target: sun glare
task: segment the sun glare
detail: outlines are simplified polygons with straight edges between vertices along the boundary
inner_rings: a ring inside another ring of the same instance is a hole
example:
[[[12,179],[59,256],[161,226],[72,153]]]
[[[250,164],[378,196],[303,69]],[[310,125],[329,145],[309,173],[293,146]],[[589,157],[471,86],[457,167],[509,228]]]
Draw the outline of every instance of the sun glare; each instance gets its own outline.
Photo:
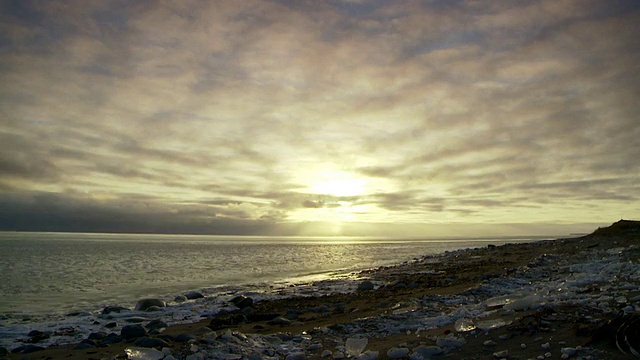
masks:
[[[311,193],[329,195],[340,197],[362,195],[365,191],[365,183],[364,179],[355,178],[348,175],[340,174],[335,174],[331,175],[327,175],[323,179],[313,182],[310,188]]]

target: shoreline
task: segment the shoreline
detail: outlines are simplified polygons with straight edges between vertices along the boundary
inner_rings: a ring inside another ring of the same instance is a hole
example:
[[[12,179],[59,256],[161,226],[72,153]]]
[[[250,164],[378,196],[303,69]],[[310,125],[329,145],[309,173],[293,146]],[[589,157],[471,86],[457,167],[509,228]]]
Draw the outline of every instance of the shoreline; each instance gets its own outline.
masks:
[[[439,357],[468,358],[495,358],[493,353],[509,358],[532,358],[551,353],[553,358],[587,356],[593,359],[625,358],[607,336],[598,334],[620,313],[635,314],[640,310],[640,274],[638,265],[640,237],[638,222],[620,222],[584,237],[482,247],[420,257],[413,261],[359,272],[361,278],[346,293],[330,292],[326,295],[293,296],[256,302],[241,308],[230,304],[222,312],[192,323],[168,326],[155,334],[145,335],[128,342],[107,343],[99,338],[76,349],[72,346],[52,347],[26,354],[0,355],[12,359],[64,358],[68,359],[105,358],[126,358],[125,349],[135,347],[140,338],[155,339],[158,350],[165,346],[167,354],[157,359],[208,358],[297,358],[338,358],[356,350],[345,347],[349,339],[355,336],[368,340],[364,352],[366,358],[404,358],[431,355]]]

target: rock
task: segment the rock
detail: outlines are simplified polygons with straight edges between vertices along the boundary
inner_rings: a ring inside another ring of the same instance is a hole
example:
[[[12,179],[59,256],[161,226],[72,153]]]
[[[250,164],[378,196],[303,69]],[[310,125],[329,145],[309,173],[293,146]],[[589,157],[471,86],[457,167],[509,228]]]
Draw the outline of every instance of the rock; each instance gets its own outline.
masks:
[[[92,315],[88,312],[83,312],[75,311],[77,312],[72,312],[65,315],[68,317],[72,317],[84,316],[88,316]]]
[[[252,298],[244,296],[245,295],[241,295],[234,297],[231,301],[234,305],[241,309],[252,306],[254,302]]]
[[[174,298],[175,303],[176,302],[183,302],[187,300],[187,297],[183,295],[179,295]]]
[[[159,348],[168,347],[168,343],[158,338],[141,337],[135,340],[134,345],[146,348]]]
[[[29,338],[30,338],[27,342],[32,343],[36,343],[49,338],[51,334],[50,332],[44,332],[37,330],[33,330],[28,333]]]
[[[136,324],[137,325],[127,325],[122,328],[120,337],[121,336],[124,340],[128,340],[145,336],[147,333],[145,329],[140,325]]]
[[[113,332],[109,334],[102,340],[102,344],[108,343],[111,344],[118,343],[122,342],[123,338],[119,335]]]
[[[218,330],[227,328],[241,323],[246,321],[246,317],[241,314],[229,314],[227,315],[214,317],[210,322],[208,326],[211,330]]]
[[[389,349],[387,352],[387,357],[391,359],[398,359],[407,357],[409,353],[409,349],[407,348],[397,348],[396,347]]]
[[[39,346],[30,344],[28,345],[21,346],[16,348],[11,351],[12,354],[27,354],[32,353],[38,351],[44,350],[46,348]]]
[[[129,360],[159,360],[165,358],[165,354],[162,352],[155,349],[144,348],[136,347],[129,347],[124,350]]]
[[[269,321],[268,322],[269,325],[287,325],[291,324],[291,321],[284,317],[279,317],[281,316],[277,317],[276,318]]]
[[[443,349],[437,346],[433,346],[421,345],[413,349],[412,357],[416,356],[416,355],[421,357],[425,359],[429,359],[434,356],[439,355],[443,353]]]
[[[181,343],[186,343],[190,341],[190,340],[197,339],[192,335],[182,333],[184,334],[180,334],[175,337],[175,341]]]
[[[156,307],[161,308],[166,306],[165,302],[159,299],[155,298],[148,298],[146,299],[142,299],[138,301],[135,307],[136,310],[141,311],[146,311],[150,308],[155,306]]]
[[[280,316],[280,314],[276,313],[253,313],[246,315],[246,320],[249,322],[254,322],[269,321],[274,319]]]
[[[508,350],[500,350],[502,351],[494,352],[493,355],[496,359],[497,358],[501,359],[507,357],[508,355]]]
[[[332,351],[328,350],[324,350],[321,354],[321,357],[327,357],[332,355]]]
[[[113,328],[117,326],[117,323],[115,322],[111,322],[106,324],[103,326],[106,328]]]
[[[102,310],[102,314],[119,313],[123,312],[124,311],[130,311],[130,309],[124,307],[118,306],[107,306]]]
[[[188,299],[191,300],[202,298],[204,298],[204,296],[202,293],[195,291],[191,291],[183,295]]]
[[[91,340],[97,340],[99,341],[105,338],[108,334],[105,332],[100,331],[98,332],[94,332],[89,334],[88,339]]]
[[[299,353],[293,353],[286,356],[285,360],[302,360],[306,359],[305,354],[301,352],[297,352]]]
[[[4,356],[8,354],[8,350],[4,347],[0,346],[0,356]]]
[[[150,312],[154,312],[161,311],[162,309],[161,307],[157,306],[151,306],[147,308],[143,311]]]
[[[359,284],[357,290],[360,291],[367,291],[374,290],[374,286],[373,282],[369,281],[370,280],[365,280]]]
[[[562,354],[567,354],[568,356],[572,356],[576,354],[576,349],[574,348],[568,347],[564,347],[566,348],[562,348],[561,351]]]
[[[152,320],[144,326],[148,329],[159,329],[168,327],[168,324],[161,320],[156,320]]]
[[[379,353],[378,351],[374,351],[368,350],[360,355],[358,358],[358,360],[377,360],[379,355]]]

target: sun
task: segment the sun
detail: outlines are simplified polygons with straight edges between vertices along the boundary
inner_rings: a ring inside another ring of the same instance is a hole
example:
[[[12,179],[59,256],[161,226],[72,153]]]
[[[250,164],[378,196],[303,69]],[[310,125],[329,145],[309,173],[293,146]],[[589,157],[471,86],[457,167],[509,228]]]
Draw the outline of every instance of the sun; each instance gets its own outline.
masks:
[[[358,196],[364,194],[366,190],[366,183],[364,179],[354,177],[348,174],[325,174],[319,179],[313,182],[310,187],[310,192],[314,194],[329,195],[339,197],[343,197]]]

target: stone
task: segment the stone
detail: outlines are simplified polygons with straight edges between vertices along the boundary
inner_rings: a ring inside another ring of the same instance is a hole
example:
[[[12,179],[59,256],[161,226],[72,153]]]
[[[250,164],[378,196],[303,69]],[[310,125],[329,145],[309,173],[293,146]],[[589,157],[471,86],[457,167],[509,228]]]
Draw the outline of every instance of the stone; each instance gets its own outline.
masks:
[[[168,324],[161,320],[157,320],[157,319],[151,321],[145,325],[146,328],[151,330],[152,329],[159,329],[168,327]]]
[[[387,352],[387,357],[390,359],[398,359],[407,357],[409,353],[409,349],[407,348],[399,348],[395,347],[390,349]]]
[[[360,291],[369,291],[374,290],[374,286],[373,282],[369,281],[370,280],[365,280],[359,284],[357,290]]]
[[[168,347],[168,343],[162,340],[163,339],[145,337],[141,337],[137,339],[136,339],[134,343],[134,345],[146,348],[159,348]]]
[[[288,319],[284,317],[280,317],[280,316],[273,319],[268,322],[269,325],[287,325],[291,324],[291,321]]]
[[[138,301],[135,307],[135,310],[142,311],[146,311],[150,308],[155,306],[156,307],[161,308],[166,306],[165,302],[159,299],[155,298],[148,298],[146,299],[142,299]]]
[[[105,332],[100,331],[98,332],[93,332],[89,334],[88,339],[91,340],[99,340],[97,341],[104,339],[108,334]]]
[[[115,322],[111,322],[106,324],[103,326],[106,328],[112,328],[117,327],[117,323]]]
[[[181,333],[183,334],[180,334],[175,337],[175,341],[181,343],[186,343],[191,340],[193,340],[196,338],[192,335],[188,334]]]
[[[8,350],[4,347],[0,346],[0,356],[4,356],[8,354]]]
[[[176,302],[183,302],[187,300],[188,300],[186,296],[182,295],[179,295],[174,298],[175,303]]]
[[[306,359],[305,354],[301,352],[296,352],[298,353],[293,353],[286,356],[285,360],[302,360]]]
[[[118,343],[122,342],[123,338],[119,335],[115,333],[111,332],[113,333],[109,333],[102,341],[103,345],[105,343],[115,344],[113,343]]]
[[[84,312],[76,311],[77,312],[72,312],[65,315],[68,317],[72,317],[84,316],[88,316],[92,315],[88,312]]]
[[[195,291],[191,291],[183,295],[188,299],[191,300],[202,298],[204,298],[204,296],[202,293]]]
[[[494,352],[493,355],[494,357],[499,359],[504,358],[508,356],[508,350],[500,350],[502,351]]]
[[[254,302],[252,298],[244,296],[245,295],[241,295],[234,297],[231,301],[234,305],[241,309],[252,306]]]
[[[29,345],[20,346],[16,348],[11,351],[12,354],[27,354],[32,353],[38,351],[44,350],[45,348],[40,346],[34,345],[29,344]]]
[[[124,307],[118,306],[107,306],[102,310],[102,314],[119,313],[123,312],[124,311],[130,311],[130,309]]]
[[[224,329],[229,327],[234,326],[243,322],[246,321],[246,317],[241,314],[229,314],[227,315],[214,317],[210,322],[208,326],[211,330],[217,330]]]
[[[138,324],[134,325],[127,325],[122,328],[120,336],[125,340],[128,340],[145,336],[147,333],[145,329],[141,326],[141,325]]]

